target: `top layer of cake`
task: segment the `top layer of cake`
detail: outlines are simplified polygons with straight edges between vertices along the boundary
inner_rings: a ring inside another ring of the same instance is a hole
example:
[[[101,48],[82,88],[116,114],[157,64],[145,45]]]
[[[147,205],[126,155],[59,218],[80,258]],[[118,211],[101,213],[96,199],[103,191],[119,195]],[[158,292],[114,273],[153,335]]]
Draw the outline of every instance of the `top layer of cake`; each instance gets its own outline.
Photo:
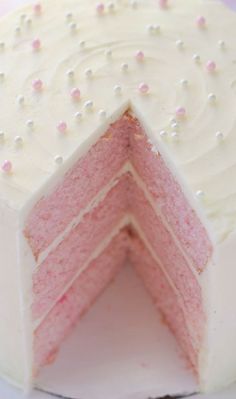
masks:
[[[27,6],[2,19],[0,29],[0,94],[1,102],[0,125],[0,162],[2,169],[0,176],[0,196],[10,206],[18,209],[40,194],[40,189],[48,182],[60,176],[63,168],[67,169],[74,159],[83,154],[111,122],[129,107],[133,109],[147,130],[155,144],[170,157],[179,168],[187,184],[196,194],[198,200],[221,238],[226,235],[236,227],[236,164],[235,159],[236,137],[236,125],[234,108],[236,91],[236,43],[234,39],[236,31],[236,14],[220,0],[132,0],[105,1],[99,4],[96,0],[44,0],[40,4]]]

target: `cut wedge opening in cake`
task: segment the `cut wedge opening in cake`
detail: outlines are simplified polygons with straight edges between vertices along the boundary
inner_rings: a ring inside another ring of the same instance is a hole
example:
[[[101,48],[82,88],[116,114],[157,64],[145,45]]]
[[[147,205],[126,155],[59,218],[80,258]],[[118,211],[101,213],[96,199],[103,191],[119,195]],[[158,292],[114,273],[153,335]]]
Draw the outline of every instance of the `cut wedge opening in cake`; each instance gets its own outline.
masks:
[[[171,171],[160,149],[153,145],[147,133],[130,108],[115,122],[110,125],[108,129],[92,147],[68,170],[54,189],[38,201],[29,214],[25,227],[25,235],[32,250],[36,264],[33,276],[33,288],[34,298],[32,306],[32,313],[34,321],[34,372],[38,373],[41,367],[53,361],[61,343],[82,316],[113,279],[128,260],[141,278],[168,326],[174,334],[180,346],[197,374],[204,339],[205,313],[201,288],[199,281],[201,273],[206,267],[212,253],[212,247],[207,231],[184,193],[182,185]]]

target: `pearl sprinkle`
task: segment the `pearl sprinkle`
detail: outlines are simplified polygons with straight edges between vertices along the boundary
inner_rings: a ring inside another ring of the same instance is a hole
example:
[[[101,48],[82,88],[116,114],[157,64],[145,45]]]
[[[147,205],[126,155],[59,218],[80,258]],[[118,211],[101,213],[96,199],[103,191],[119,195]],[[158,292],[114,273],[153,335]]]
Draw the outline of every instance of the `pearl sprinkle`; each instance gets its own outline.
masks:
[[[120,85],[115,85],[114,88],[114,92],[116,95],[120,95],[122,91],[122,89]]]
[[[98,3],[96,6],[96,11],[98,15],[103,15],[104,11],[105,11],[105,7],[103,3]]]
[[[143,51],[140,50],[136,52],[135,57],[138,62],[142,62],[143,61],[145,57]]]
[[[147,94],[149,92],[149,88],[148,84],[144,83],[140,83],[138,87],[139,92],[142,94]]]
[[[63,157],[58,155],[56,156],[55,156],[54,160],[57,165],[61,165],[63,162]]]
[[[199,16],[198,18],[197,16],[196,22],[198,27],[200,28],[204,28],[206,25],[206,21],[204,17],[203,16]]]
[[[71,91],[71,96],[73,100],[78,101],[80,100],[81,94],[79,88],[73,88]]]
[[[65,133],[67,129],[67,123],[63,121],[60,121],[57,127],[58,132],[63,133]]]
[[[12,170],[12,165],[11,161],[7,160],[5,160],[2,165],[1,167],[3,172],[7,173],[8,175]]]
[[[217,140],[217,141],[222,142],[224,138],[224,136],[222,132],[218,131],[219,132],[216,132],[215,136]]]
[[[32,47],[34,51],[36,51],[40,50],[41,46],[41,42],[40,39],[34,39],[32,42]]]
[[[34,91],[39,92],[43,89],[43,83],[41,79],[37,79],[33,81],[32,86],[34,90]]]
[[[207,71],[211,73],[215,71],[216,69],[216,65],[214,61],[210,60],[209,60],[206,65],[206,67]]]

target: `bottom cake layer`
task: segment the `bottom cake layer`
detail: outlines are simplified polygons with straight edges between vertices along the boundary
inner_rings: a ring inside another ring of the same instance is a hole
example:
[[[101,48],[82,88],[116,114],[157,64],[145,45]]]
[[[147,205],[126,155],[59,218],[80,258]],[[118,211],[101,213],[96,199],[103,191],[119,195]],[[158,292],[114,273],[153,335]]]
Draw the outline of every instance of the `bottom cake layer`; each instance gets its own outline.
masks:
[[[126,228],[116,236],[99,256],[91,262],[87,269],[79,275],[70,288],[60,299],[44,320],[36,330],[34,338],[34,374],[36,374],[42,366],[53,362],[61,343],[70,332],[76,323],[81,317],[86,312],[96,299],[113,279],[124,264],[127,256],[127,246],[129,237]]]
[[[34,371],[35,375],[39,371],[41,367],[54,361],[59,348],[62,342],[72,329],[77,322],[114,278],[125,263],[128,258],[147,288],[153,299],[155,304],[162,313],[164,322],[170,327],[188,360],[193,368],[197,371],[198,354],[192,342],[181,306],[176,293],[171,286],[161,268],[135,232],[131,228],[127,227],[122,229],[111,241],[99,256],[89,264],[89,266],[79,275],[70,288],[67,293],[63,295],[36,330],[34,338]]]

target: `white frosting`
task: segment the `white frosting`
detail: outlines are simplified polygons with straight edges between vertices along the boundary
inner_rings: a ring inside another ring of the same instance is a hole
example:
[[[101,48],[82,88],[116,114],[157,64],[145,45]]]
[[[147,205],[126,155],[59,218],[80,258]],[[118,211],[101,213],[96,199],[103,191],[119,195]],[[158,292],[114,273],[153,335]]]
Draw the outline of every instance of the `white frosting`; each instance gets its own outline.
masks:
[[[235,380],[236,363],[235,324],[234,316],[236,268],[234,264],[236,215],[236,156],[236,122],[234,106],[236,93],[236,42],[234,38],[236,31],[236,14],[219,0],[169,0],[167,9],[160,9],[155,0],[138,0],[133,7],[129,0],[116,0],[114,9],[108,9],[106,0],[104,15],[96,15],[97,0],[42,0],[42,15],[35,16],[31,5],[24,7],[1,20],[0,28],[0,51],[0,166],[6,160],[12,161],[12,173],[0,172],[0,190],[1,210],[9,209],[9,223],[2,233],[10,244],[15,238],[13,232],[21,230],[25,217],[35,202],[42,194],[51,190],[74,161],[84,154],[110,124],[131,106],[177,178],[183,185],[187,196],[218,243],[214,256],[205,272],[200,277],[207,310],[206,344],[202,351],[200,373],[202,387],[208,390]],[[29,297],[31,276],[33,262],[30,250],[22,235],[19,240],[17,249],[5,248],[5,259],[11,267],[1,274],[8,282],[12,280],[16,287],[10,305],[14,320],[10,318],[0,338],[4,357],[0,364],[9,363],[9,377],[27,385],[31,377],[32,352]],[[14,223],[10,208],[21,210],[20,225],[13,229]],[[182,106],[186,108],[186,117],[182,120],[176,119],[175,110]],[[70,97],[71,90],[77,86],[82,94],[80,102]],[[41,79],[43,83],[42,91],[37,92],[31,87],[34,79]],[[18,276],[19,287],[12,271],[14,264],[24,266]],[[216,63],[216,72],[207,72],[206,65],[209,59]],[[199,15],[206,17],[206,27],[199,27],[195,22]],[[40,38],[41,46],[39,51],[32,50],[32,40]],[[16,355],[16,364],[24,364],[25,368],[15,370],[12,362]],[[10,332],[15,329],[15,346],[11,347]],[[1,303],[0,313],[6,315],[10,308]],[[144,60],[134,57],[138,50],[143,50]],[[3,283],[1,291],[8,298],[7,285]],[[64,133],[57,132],[60,121],[64,121],[67,125],[59,125]],[[26,357],[22,339],[28,342]],[[140,93],[139,88],[149,90],[147,94]],[[19,306],[18,288],[22,294]],[[21,331],[16,330],[19,325],[24,326]],[[16,375],[20,371],[25,371],[24,375]],[[223,343],[228,342],[227,352]]]
[[[236,14],[227,8],[220,0],[170,0],[168,9],[161,10],[154,0],[140,0],[134,8],[128,0],[116,0],[113,12],[105,6],[104,15],[96,15],[96,1],[76,0],[63,0],[58,2],[51,0],[41,2],[43,10],[41,16],[34,16],[31,4],[2,19],[0,29],[0,40],[6,44],[0,53],[0,63],[3,74],[0,84],[1,109],[0,128],[6,135],[0,144],[0,165],[7,158],[13,163],[13,173],[9,176],[4,173],[0,175],[0,197],[13,207],[20,208],[40,192],[46,183],[58,174],[58,168],[66,169],[72,154],[79,156],[95,141],[117,112],[131,104],[148,126],[151,135],[157,140],[165,140],[164,145],[183,177],[187,185],[194,193],[200,190],[206,194],[199,201],[219,238],[225,238],[236,226],[236,186],[234,175],[236,169],[234,149],[236,144],[234,106],[236,90],[235,71],[235,56],[236,44],[233,39],[235,30]],[[186,119],[179,122],[178,127],[169,120],[175,118],[175,111],[178,106],[186,107]],[[39,78],[44,82],[42,92],[33,92],[32,81]],[[79,87],[82,99],[78,102],[70,97],[72,87]],[[137,90],[141,82],[148,83],[150,91],[146,96]],[[206,70],[207,60],[215,60],[217,70],[213,73]],[[35,52],[30,45],[35,37],[41,40],[41,49]],[[200,14],[206,18],[206,26],[200,29],[195,21]],[[67,133],[58,133],[57,126],[61,120],[67,123]],[[136,59],[135,55],[138,50],[144,51],[144,61]],[[159,134],[164,129],[167,133],[167,139],[161,138]],[[23,142],[16,146],[16,136],[20,136]],[[82,120],[75,117],[76,112],[82,112]],[[217,132],[223,132],[223,140],[216,137]],[[192,58],[196,54],[200,56],[200,60]],[[25,19],[19,18],[23,13],[27,15]],[[19,24],[20,33],[14,32]],[[64,166],[57,165],[64,159]],[[26,22],[30,17],[32,21],[30,25]],[[213,99],[209,99],[209,94],[214,94]],[[218,44],[223,40],[225,45]]]

